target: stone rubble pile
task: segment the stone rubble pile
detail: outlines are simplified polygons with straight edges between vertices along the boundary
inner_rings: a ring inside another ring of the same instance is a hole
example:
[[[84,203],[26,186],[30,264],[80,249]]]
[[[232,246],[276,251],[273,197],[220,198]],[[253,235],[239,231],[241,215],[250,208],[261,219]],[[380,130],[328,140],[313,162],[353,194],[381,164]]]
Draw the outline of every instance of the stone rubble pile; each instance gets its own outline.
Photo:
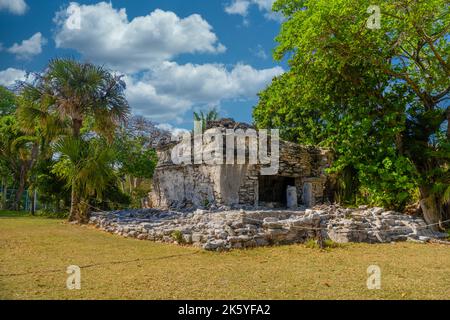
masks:
[[[311,239],[329,239],[337,243],[356,242],[381,243],[407,240],[425,242],[433,238],[444,238],[449,235],[433,231],[421,218],[405,215],[380,208],[369,208],[361,207],[357,209],[342,208],[338,206],[322,205],[313,209],[297,210],[253,210],[247,211],[241,210],[213,211],[198,210],[194,212],[186,212],[166,211],[155,209],[145,209],[95,213],[90,217],[90,223],[100,229],[126,237],[162,242],[185,244],[190,244],[201,247],[207,250],[226,250],[234,248],[245,248],[281,244],[303,243]]]

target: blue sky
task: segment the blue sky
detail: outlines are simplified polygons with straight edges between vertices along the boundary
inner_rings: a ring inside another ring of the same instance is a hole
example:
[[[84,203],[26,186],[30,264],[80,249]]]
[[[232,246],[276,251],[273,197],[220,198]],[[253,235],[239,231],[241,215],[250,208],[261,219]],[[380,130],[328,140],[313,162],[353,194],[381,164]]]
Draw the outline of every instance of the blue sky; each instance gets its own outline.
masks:
[[[276,44],[274,39],[280,29],[280,18],[269,10],[273,0],[142,0],[85,1],[69,2],[53,0],[0,0],[0,84],[8,86],[16,80],[26,79],[25,72],[39,72],[44,69],[49,59],[56,57],[72,57],[105,65],[113,71],[124,74],[127,85],[127,97],[134,113],[142,115],[156,122],[169,124],[176,127],[187,128],[192,127],[192,111],[218,107],[222,116],[231,117],[239,121],[251,122],[251,111],[257,100],[256,93],[269,84],[272,78],[286,70],[286,65],[272,60],[272,51]]]

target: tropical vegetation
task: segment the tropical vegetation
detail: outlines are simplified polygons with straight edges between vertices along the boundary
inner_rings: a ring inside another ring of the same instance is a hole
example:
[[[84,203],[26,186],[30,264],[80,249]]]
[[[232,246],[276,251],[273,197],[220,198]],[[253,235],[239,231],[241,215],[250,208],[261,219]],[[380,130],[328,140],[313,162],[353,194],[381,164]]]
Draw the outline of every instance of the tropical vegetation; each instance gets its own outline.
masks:
[[[145,130],[139,135],[134,135],[130,126],[130,109],[124,94],[125,85],[121,75],[115,74],[102,67],[69,59],[56,59],[51,61],[42,74],[36,74],[33,82],[20,83],[14,92],[0,86],[0,171],[2,179],[2,209],[21,209],[23,195],[28,192],[33,201],[39,200],[55,211],[60,211],[70,207],[69,220],[82,223],[86,222],[92,210],[108,209],[133,206],[141,206],[143,199],[149,191],[150,180],[156,163],[156,154],[149,144],[145,142]],[[147,130],[155,130],[153,124],[147,124]],[[8,189],[15,192],[13,197],[8,196]],[[29,210],[34,211],[35,206],[33,202]],[[130,187],[125,186],[126,181],[130,182]],[[131,122],[139,121],[135,117]]]
[[[256,124],[262,128],[280,127],[284,139],[331,148],[335,155],[335,160],[330,172],[335,178],[336,199],[347,204],[370,203],[401,210],[407,205],[418,201],[427,223],[439,224],[450,218],[450,102],[450,4],[445,0],[414,1],[408,0],[378,1],[375,9],[371,0],[277,0],[273,8],[285,18],[277,39],[278,45],[274,51],[274,59],[288,59],[289,71],[274,79],[270,86],[260,93],[260,100],[253,113]]]

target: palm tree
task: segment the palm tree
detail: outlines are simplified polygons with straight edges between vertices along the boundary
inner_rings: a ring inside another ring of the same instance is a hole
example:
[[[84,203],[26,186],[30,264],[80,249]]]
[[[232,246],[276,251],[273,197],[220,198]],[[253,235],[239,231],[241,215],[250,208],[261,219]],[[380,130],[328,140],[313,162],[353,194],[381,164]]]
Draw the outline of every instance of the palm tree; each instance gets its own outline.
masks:
[[[67,185],[77,197],[76,202],[71,205],[75,206],[73,213],[76,215],[69,218],[73,221],[83,223],[88,222],[90,209],[89,198],[94,197],[101,198],[104,191],[110,184],[115,182],[116,176],[113,166],[115,157],[113,150],[98,139],[93,139],[88,141],[71,137],[65,137],[55,144],[55,151],[60,153],[61,157],[53,169],[54,173],[63,178],[67,181]]]
[[[103,135],[110,137],[117,125],[126,120],[129,114],[129,106],[124,94],[125,84],[120,75],[113,74],[104,68],[90,63],[83,63],[70,59],[55,59],[50,62],[45,74],[41,76],[37,75],[38,79],[36,85],[23,85],[31,90],[36,90],[35,97],[52,112],[58,115],[61,119],[69,121],[73,137],[79,138],[85,120],[89,117],[94,118],[94,130]]]
[[[6,171],[10,173],[17,184],[17,188],[13,204],[13,210],[19,210],[21,199],[25,189],[29,174],[37,158],[38,148],[37,140],[35,136],[24,135],[21,131],[19,126],[14,116],[8,116],[0,118],[0,166],[7,169]],[[6,199],[3,197],[4,205]],[[3,186],[5,189],[5,184]]]
[[[51,147],[51,143],[61,136],[69,134],[68,122],[63,120],[57,115],[51,112],[48,105],[38,104],[39,96],[36,96],[37,90],[25,88],[16,98],[17,103],[16,116],[22,132],[31,137],[34,137],[34,142],[36,150],[34,154],[36,158],[32,163],[28,177],[29,192],[32,200],[31,213],[34,214],[35,205],[34,207],[37,175],[33,167],[39,163],[49,163],[53,155],[53,151]]]
[[[205,114],[203,111],[198,112],[200,113],[194,112],[194,120],[196,121],[200,121],[202,125],[202,131],[205,131],[207,126],[208,122],[217,120],[219,116],[219,115],[216,109],[214,108],[210,110]]]
[[[42,120],[48,114],[56,116],[59,120],[67,125],[70,130],[70,136],[77,140],[81,139],[82,129],[88,119],[92,121],[92,130],[112,141],[115,129],[128,118],[130,108],[124,94],[125,86],[122,76],[114,74],[102,67],[87,63],[83,63],[70,59],[55,59],[50,62],[48,67],[43,75],[36,75],[37,79],[34,84],[22,84],[23,91],[27,93],[29,100],[34,105],[40,106],[27,113],[30,117],[34,116]],[[79,220],[80,216],[78,212],[80,197],[77,193],[79,189],[73,184],[71,205],[70,220]]]

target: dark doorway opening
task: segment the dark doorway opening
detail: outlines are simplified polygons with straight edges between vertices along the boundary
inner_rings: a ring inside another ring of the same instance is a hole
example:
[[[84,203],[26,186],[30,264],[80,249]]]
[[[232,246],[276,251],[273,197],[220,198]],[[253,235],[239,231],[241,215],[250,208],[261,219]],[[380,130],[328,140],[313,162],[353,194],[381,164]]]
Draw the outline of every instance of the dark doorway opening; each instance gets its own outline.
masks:
[[[270,203],[276,203],[282,206],[286,206],[287,202],[287,186],[295,186],[295,178],[284,177],[280,176],[259,176],[259,202]]]

